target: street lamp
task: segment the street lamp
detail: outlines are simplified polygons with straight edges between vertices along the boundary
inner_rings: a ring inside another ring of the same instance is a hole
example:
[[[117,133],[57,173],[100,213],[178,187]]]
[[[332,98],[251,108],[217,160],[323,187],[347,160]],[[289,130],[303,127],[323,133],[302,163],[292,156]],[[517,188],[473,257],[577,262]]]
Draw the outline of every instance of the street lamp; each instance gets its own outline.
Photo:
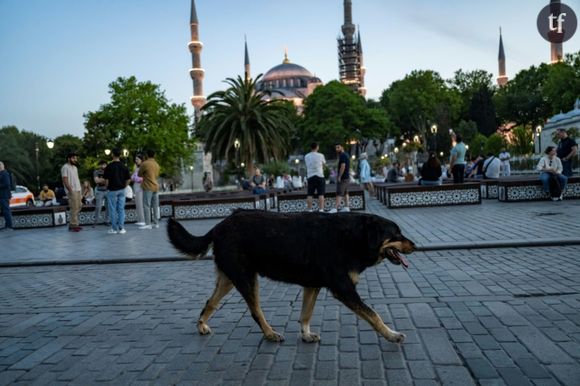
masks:
[[[109,149],[105,149],[104,152],[108,157],[111,153],[111,150]]]
[[[541,138],[542,126],[540,125],[539,124],[536,128],[536,132],[538,140],[538,152],[540,155],[542,151],[541,144]]]
[[[192,194],[194,191],[194,167],[195,166],[191,165],[189,167],[191,174],[191,188]]]
[[[39,166],[39,149],[38,142],[36,142],[35,145],[36,164],[36,173],[37,187],[37,191],[40,192],[40,185]]]
[[[431,132],[433,136],[434,140],[434,151],[436,154],[437,148],[437,138],[438,126],[435,124],[434,123],[431,127]]]
[[[124,158],[128,157],[129,153],[129,150],[127,149],[123,149],[123,157],[126,157]]]
[[[51,149],[53,149],[54,145],[54,141],[52,139],[48,139],[46,143],[48,148]]]
[[[235,154],[235,162],[236,172],[238,180],[240,179],[241,172],[239,168],[238,161],[239,163],[239,158],[238,153],[239,155],[239,149],[241,145],[240,141],[236,138],[234,142]]]

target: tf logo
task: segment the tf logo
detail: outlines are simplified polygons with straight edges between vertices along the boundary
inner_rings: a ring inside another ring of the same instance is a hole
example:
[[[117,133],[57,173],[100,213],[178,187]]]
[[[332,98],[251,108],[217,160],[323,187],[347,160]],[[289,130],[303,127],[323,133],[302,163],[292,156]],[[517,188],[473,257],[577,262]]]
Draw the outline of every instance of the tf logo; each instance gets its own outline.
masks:
[[[537,20],[537,27],[540,34],[544,39],[552,43],[562,43],[569,40],[575,34],[577,27],[577,18],[575,12],[568,5],[561,3],[557,0],[552,0],[550,4],[544,7],[539,14]]]

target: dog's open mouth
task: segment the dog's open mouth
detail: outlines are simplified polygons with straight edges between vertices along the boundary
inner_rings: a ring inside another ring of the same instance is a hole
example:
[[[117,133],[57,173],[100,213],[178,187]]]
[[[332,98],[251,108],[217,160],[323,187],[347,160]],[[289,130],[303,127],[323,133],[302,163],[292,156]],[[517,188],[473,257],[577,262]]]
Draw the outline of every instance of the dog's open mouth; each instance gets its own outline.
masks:
[[[406,257],[401,254],[400,254],[398,250],[391,248],[387,248],[389,249],[385,249],[385,252],[390,261],[394,264],[398,264],[403,266],[406,270],[409,266],[409,264],[406,258]]]

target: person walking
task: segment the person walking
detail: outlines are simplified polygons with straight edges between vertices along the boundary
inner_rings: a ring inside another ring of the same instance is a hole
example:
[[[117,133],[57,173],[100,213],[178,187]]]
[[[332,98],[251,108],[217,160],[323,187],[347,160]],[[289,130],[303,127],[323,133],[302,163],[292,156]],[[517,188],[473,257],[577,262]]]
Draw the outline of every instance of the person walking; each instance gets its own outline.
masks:
[[[139,229],[146,229],[159,228],[157,215],[158,211],[159,203],[158,197],[159,187],[157,180],[159,178],[160,168],[154,157],[156,153],[152,150],[147,150],[147,159],[141,165],[139,169],[138,176],[143,178],[141,185],[143,192],[143,201],[145,225],[139,227]]]
[[[557,130],[560,140],[558,144],[556,156],[561,160],[563,169],[562,174],[567,177],[572,176],[572,161],[573,157],[577,154],[578,146],[574,139],[570,137],[565,129],[559,129]]]
[[[466,147],[464,143],[460,134],[456,134],[455,137],[456,144],[451,151],[450,167],[453,178],[453,183],[464,183],[464,175],[466,162],[465,161]]]
[[[12,231],[13,229],[13,225],[12,216],[10,208],[10,204],[12,185],[12,179],[10,173],[6,170],[3,162],[0,162],[0,208],[2,211],[5,221],[5,227],[1,230]]]
[[[81,199],[81,184],[79,179],[77,166],[78,162],[78,155],[74,152],[70,152],[67,156],[67,162],[61,167],[61,174],[64,187],[68,198],[68,202],[70,210],[70,216],[69,231],[74,232],[78,232],[82,230],[79,223],[79,214],[82,206]]]
[[[107,203],[107,190],[106,181],[104,177],[104,172],[107,165],[107,161],[103,160],[99,160],[99,166],[93,173],[93,179],[96,185],[94,190],[95,198],[95,212],[94,223],[93,227],[99,224],[102,209],[104,204]],[[106,218],[108,217],[108,212],[105,208],[104,221],[102,222],[106,224],[110,221]]]
[[[364,189],[368,191],[371,196],[374,196],[374,186],[372,180],[371,172],[371,168],[368,160],[368,156],[366,152],[362,152],[359,157],[359,169],[360,183],[363,185]]]
[[[341,199],[344,199],[344,206],[341,211],[350,212],[349,203],[348,186],[350,182],[350,159],[349,155],[344,150],[343,146],[340,144],[336,144],[335,149],[339,157],[337,168],[336,200],[335,204],[335,208],[331,209],[330,213],[335,213],[340,209]]]
[[[325,181],[323,168],[326,163],[325,156],[317,151],[319,151],[319,147],[318,143],[311,143],[311,151],[305,155],[304,159],[307,171],[307,207],[310,212],[312,210],[313,198],[315,195],[318,199],[318,207],[320,212],[324,212],[325,202],[325,191],[326,181]]]
[[[135,157],[134,161],[135,163],[135,168],[131,178],[133,185],[134,198],[136,207],[137,221],[135,225],[140,226],[146,225],[144,216],[143,195],[143,191],[141,186],[143,178],[139,176],[139,170],[144,158],[142,154],[138,153]]]
[[[108,232],[110,234],[123,234],[127,232],[124,227],[125,215],[125,201],[126,203],[125,189],[129,183],[131,177],[128,168],[120,161],[121,151],[118,147],[112,150],[112,160],[105,169],[104,176],[108,192],[107,193],[108,209],[111,222],[111,227]]]

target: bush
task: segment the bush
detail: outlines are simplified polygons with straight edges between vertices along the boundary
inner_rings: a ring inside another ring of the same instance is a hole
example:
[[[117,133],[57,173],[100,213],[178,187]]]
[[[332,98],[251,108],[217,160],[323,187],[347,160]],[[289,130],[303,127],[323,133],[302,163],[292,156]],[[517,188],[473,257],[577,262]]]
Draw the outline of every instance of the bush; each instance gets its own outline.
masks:
[[[500,153],[501,149],[505,147],[505,145],[504,140],[502,136],[496,133],[494,133],[487,138],[487,140],[485,144],[484,151],[486,155],[490,153],[496,155],[496,156]]]
[[[286,173],[290,173],[290,171],[291,171],[289,166],[286,162],[282,161],[273,161],[269,163],[262,166],[262,172],[269,175],[276,176],[281,176]]]

